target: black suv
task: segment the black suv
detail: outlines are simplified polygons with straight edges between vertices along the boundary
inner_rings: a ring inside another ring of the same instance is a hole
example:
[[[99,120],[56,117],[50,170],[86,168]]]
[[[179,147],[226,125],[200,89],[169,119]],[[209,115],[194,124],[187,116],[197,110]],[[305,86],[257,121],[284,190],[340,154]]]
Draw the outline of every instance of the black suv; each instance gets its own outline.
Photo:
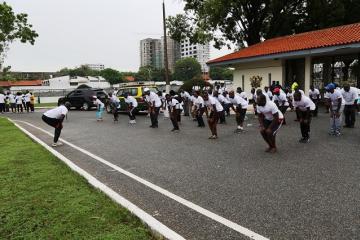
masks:
[[[76,89],[68,94],[64,97],[58,99],[58,104],[59,106],[60,102],[66,103],[68,102],[72,108],[87,110],[89,110],[93,107],[96,107],[93,103],[92,97],[95,96],[104,103],[106,108],[108,101],[108,96],[106,92],[102,89],[93,89],[89,88],[91,89]]]

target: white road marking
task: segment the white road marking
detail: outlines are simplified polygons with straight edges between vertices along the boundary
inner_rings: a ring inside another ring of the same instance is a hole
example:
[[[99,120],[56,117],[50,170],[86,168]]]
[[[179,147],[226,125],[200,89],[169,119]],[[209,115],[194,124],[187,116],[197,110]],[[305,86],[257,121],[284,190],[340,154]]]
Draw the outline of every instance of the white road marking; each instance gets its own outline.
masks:
[[[15,120],[8,119],[17,127],[31,138],[42,146],[62,161],[73,170],[85,178],[94,187],[99,189],[116,202],[121,205],[128,210],[138,217],[154,231],[158,234],[163,235],[166,239],[177,240],[184,240],[186,239],[175,232],[147,213],[120,195],[104,184],[87,172],[75,164],[70,160],[60,153],[55,150],[37,137],[25,129],[14,122]],[[17,122],[22,122],[21,120]]]
[[[183,198],[172,193],[167,190],[160,187],[148,181],[121,168],[94,154],[71,143],[63,139],[59,139],[63,142],[75,149],[106,165],[131,178],[156,191],[199,213],[240,233],[252,239],[257,240],[268,240],[270,239],[254,232],[249,229],[216,214],[206,209]],[[47,131],[32,124],[24,121],[20,121],[16,120],[17,122],[21,122],[41,131],[50,136],[53,137],[53,135]]]

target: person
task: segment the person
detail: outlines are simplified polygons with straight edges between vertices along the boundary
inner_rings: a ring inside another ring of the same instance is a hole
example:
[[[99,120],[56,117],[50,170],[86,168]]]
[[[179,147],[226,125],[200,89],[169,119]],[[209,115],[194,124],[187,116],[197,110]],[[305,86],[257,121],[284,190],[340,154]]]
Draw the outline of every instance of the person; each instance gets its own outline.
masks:
[[[27,90],[24,96],[25,106],[26,112],[29,113],[30,111],[30,101],[31,95],[29,91]]]
[[[246,114],[246,113],[248,106],[248,102],[239,95],[237,95],[233,92],[235,91],[230,91],[229,93],[229,97],[232,103],[232,105],[231,107],[236,114],[237,130],[236,128],[235,133],[240,133],[244,131],[243,125]]]
[[[35,101],[35,97],[33,93],[31,91],[30,94],[31,95],[30,98],[30,108],[31,112],[34,112]]]
[[[220,94],[216,91],[214,91],[213,96],[213,97],[217,99],[216,100],[220,102],[220,103],[223,107],[223,109],[225,109],[224,104],[225,106],[225,99],[222,94]],[[226,123],[225,112],[226,111],[222,111],[220,116],[219,117],[219,122],[220,120],[219,124],[224,124]]]
[[[342,96],[345,102],[344,111],[345,119],[345,123],[344,127],[347,128],[354,128],[355,124],[356,116],[356,101],[358,97],[358,89],[350,86],[349,84],[345,84],[343,89],[341,91]]]
[[[257,98],[256,89],[254,88],[251,89],[252,103],[255,117],[257,117],[257,113],[256,108],[257,104],[256,103],[256,96]]]
[[[23,112],[23,97],[21,92],[17,92],[17,94],[15,98],[17,110],[18,113],[20,113],[20,109],[22,114]]]
[[[289,105],[289,106],[292,112],[294,110],[293,103],[293,97],[292,90],[288,88],[285,88],[284,92],[285,92]]]
[[[62,143],[58,141],[63,127],[63,121],[65,117],[68,113],[68,109],[70,108],[70,105],[64,105],[64,103],[60,103],[60,106],[50,110],[46,111],[42,116],[42,120],[49,125],[55,128],[54,138],[53,141],[52,146],[55,147],[63,145]]]
[[[330,106],[331,108],[329,97],[329,92],[326,91],[326,88],[325,90],[326,92],[324,94],[324,101],[325,111],[326,109],[325,113],[330,113]]]
[[[124,98],[125,96],[125,102],[127,103],[128,107],[128,115],[130,120],[129,121],[130,124],[136,124],[136,115],[138,112],[138,103],[136,99],[132,96],[128,94],[130,93],[125,93]]]
[[[158,95],[154,92],[150,91],[150,89],[148,88],[144,88],[144,90],[146,97],[148,105],[148,109],[150,113],[151,124],[150,127],[153,128],[158,128],[158,117],[162,103]]]
[[[224,99],[224,112],[225,112],[227,117],[231,116],[230,115],[230,109],[232,105],[232,104],[229,97],[228,91],[224,91],[222,95],[224,97],[223,101]]]
[[[196,104],[195,106],[196,98],[194,96],[194,92],[192,92],[191,97],[191,116],[193,120],[193,121],[197,121],[196,114]]]
[[[195,91],[194,94],[195,101],[194,99],[194,101],[195,109],[194,109],[197,122],[198,122],[198,127],[205,127],[205,124],[203,118],[203,114],[205,110],[205,106],[204,99],[200,96],[200,92],[199,91]]]
[[[224,109],[223,108],[221,104],[215,97],[211,96],[210,97],[208,93],[205,93],[203,97],[206,108],[205,107],[205,112],[208,120],[208,124],[212,135],[208,138],[211,139],[216,139],[218,138],[217,131],[217,124],[222,113]],[[210,109],[210,113],[209,115],[209,111]],[[215,93],[217,94],[216,90]]]
[[[10,110],[10,97],[9,99],[10,92],[7,92],[5,96],[5,112],[9,112]]]
[[[15,95],[14,95],[10,92],[9,91],[9,95],[10,105],[11,111],[12,113],[16,113],[16,106]]]
[[[345,103],[344,101],[341,93],[336,87],[333,83],[329,83],[325,88],[328,93],[329,98],[330,112],[330,129],[329,133],[330,135],[339,136],[341,135],[341,130],[342,114],[344,107]]]
[[[0,113],[3,114],[5,113],[5,103],[6,97],[3,92],[0,92]]]
[[[184,116],[189,116],[190,108],[189,106],[191,101],[191,97],[189,93],[187,91],[181,90],[180,91],[180,95],[182,99],[184,112]]]
[[[288,100],[284,91],[283,91],[279,88],[275,88],[274,91],[273,100],[278,107],[279,109],[282,113],[284,117],[283,120],[283,125],[286,125],[286,121],[285,114],[289,106]]]
[[[266,97],[264,94],[257,94],[257,106],[258,118],[260,126],[260,132],[263,138],[268,145],[266,152],[273,153],[277,152],[276,139],[276,135],[278,131],[282,125],[283,116],[281,112],[278,108],[275,103],[268,99]]]
[[[320,91],[317,89],[312,85],[310,88],[309,92],[309,96],[312,101],[315,105],[316,106],[315,110],[314,110],[312,115],[313,117],[317,117],[318,113],[318,105],[320,98]]]
[[[109,93],[109,99],[110,103],[111,111],[113,114],[113,116],[114,122],[118,122],[119,112],[121,105],[120,106],[120,101],[117,96],[113,93]],[[125,94],[127,94],[126,92]]]
[[[171,131],[173,132],[177,132],[181,129],[179,129],[178,116],[179,112],[176,106],[180,104],[178,100],[174,97],[173,98],[170,94],[166,94],[165,97],[167,103],[166,105],[168,109],[171,122],[172,122],[173,128]]]
[[[267,94],[270,100],[272,100],[273,96],[272,92],[270,91],[268,86],[266,86],[265,88],[264,86],[265,94]]]
[[[247,101],[248,101],[247,93],[244,91],[243,91],[241,87],[237,87],[236,91],[236,95],[238,95]]]
[[[294,95],[294,107],[297,112],[298,112],[299,118],[300,126],[302,137],[299,141],[301,143],[306,143],[310,142],[310,127],[312,112],[315,110],[316,106],[314,102],[308,97],[304,95],[303,96],[300,92],[296,92]]]
[[[104,110],[105,106],[103,102],[96,97],[98,96],[93,96],[93,102],[96,107],[97,107],[96,116],[96,120],[99,121],[103,121],[103,117],[102,117]]]

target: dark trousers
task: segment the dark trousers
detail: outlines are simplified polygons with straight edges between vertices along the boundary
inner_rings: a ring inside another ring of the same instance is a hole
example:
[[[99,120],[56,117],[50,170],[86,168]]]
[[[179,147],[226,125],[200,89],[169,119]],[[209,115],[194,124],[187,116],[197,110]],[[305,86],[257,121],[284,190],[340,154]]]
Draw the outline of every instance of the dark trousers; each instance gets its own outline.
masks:
[[[26,108],[26,111],[29,112],[30,110],[30,104],[31,106],[30,102],[26,102],[25,104]]]
[[[150,112],[151,124],[151,126],[156,127],[158,127],[158,117],[160,109],[160,107],[155,107],[153,111]]]
[[[310,131],[311,115],[307,116],[307,112],[305,111],[298,111],[299,113],[298,112],[300,119],[300,125],[301,133],[303,138],[309,138]]]
[[[178,117],[179,114],[180,116],[180,112],[181,111],[177,110],[174,112],[170,113],[170,119],[172,123],[173,127],[173,129],[178,130],[179,130]]]
[[[5,113],[5,103],[0,103],[0,113],[4,113],[3,112]]]
[[[345,119],[345,125],[348,127],[354,127],[355,122],[356,118],[356,109],[355,105],[345,105],[344,111]]]
[[[286,124],[285,115],[286,112],[289,106],[280,106],[279,109],[282,113],[284,117],[283,122],[283,124]]]
[[[133,107],[128,113],[128,115],[130,119],[131,120],[135,120],[136,118],[136,114],[138,113],[138,109],[135,107]]]
[[[62,127],[62,120],[53,118],[50,118],[44,115],[43,114],[42,119],[43,121],[49,125],[55,128],[54,139],[54,143],[57,143],[61,133]]]
[[[196,118],[198,122],[198,126],[200,127],[204,127],[205,125],[203,118],[204,108],[197,110]]]
[[[190,108],[188,99],[187,101],[186,99],[183,103],[184,112],[184,116],[189,116],[189,110]]]
[[[237,108],[236,111],[237,109],[236,116],[236,121],[238,126],[243,126],[244,121],[246,114],[246,110],[248,109]]]
[[[226,116],[230,116],[230,109],[232,104],[230,103],[225,104],[223,105],[224,109],[224,113],[226,113]]]
[[[21,104],[17,104],[17,112],[20,112],[20,109],[22,113],[23,111],[23,105]]]
[[[221,111],[223,112],[219,112],[219,117],[220,123],[226,123],[225,112],[226,111]]]

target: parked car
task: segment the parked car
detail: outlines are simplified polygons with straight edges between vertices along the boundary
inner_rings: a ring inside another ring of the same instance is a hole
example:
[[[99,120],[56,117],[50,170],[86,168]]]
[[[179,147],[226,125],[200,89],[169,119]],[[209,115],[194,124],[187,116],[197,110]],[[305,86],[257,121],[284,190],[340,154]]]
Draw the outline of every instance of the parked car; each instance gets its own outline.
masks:
[[[71,92],[64,97],[58,99],[58,105],[62,102],[66,103],[67,102],[70,104],[71,108],[81,109],[85,110],[89,110],[94,107],[93,101],[92,97],[95,96],[105,104],[105,108],[108,104],[108,97],[107,93],[103,90],[101,89],[96,89],[88,88],[84,89],[77,89]]]
[[[117,92],[117,97],[119,98],[121,106],[120,111],[126,111],[127,109],[127,104],[125,103],[124,96],[125,93],[129,93],[129,95],[134,97],[137,101],[138,103],[138,107],[139,111],[147,111],[148,106],[142,96],[144,92],[144,88],[149,88],[151,91],[158,92],[158,90],[155,86],[151,85],[152,86],[144,85],[130,85],[132,86],[128,86],[120,87]],[[111,111],[110,105],[108,105],[106,109],[109,114]]]

